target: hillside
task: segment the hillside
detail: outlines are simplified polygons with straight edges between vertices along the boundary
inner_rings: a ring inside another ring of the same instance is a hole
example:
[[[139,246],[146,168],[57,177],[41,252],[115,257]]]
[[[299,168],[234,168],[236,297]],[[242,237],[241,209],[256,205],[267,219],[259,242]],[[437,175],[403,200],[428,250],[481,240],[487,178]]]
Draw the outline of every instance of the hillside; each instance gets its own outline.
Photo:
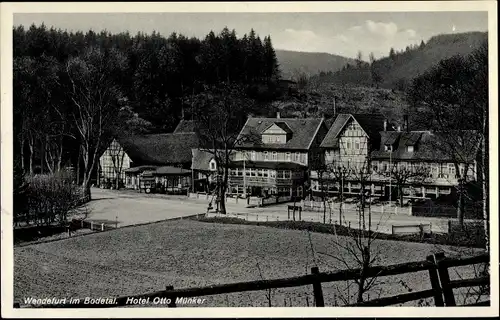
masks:
[[[425,43],[419,46],[409,47],[404,51],[398,52],[391,57],[386,57],[379,60],[374,63],[374,69],[376,73],[380,75],[381,79],[379,86],[383,88],[395,88],[402,89],[415,77],[421,74],[438,63],[439,61],[453,56],[458,54],[463,55],[467,55],[477,48],[483,41],[487,41],[487,33],[483,32],[472,32],[468,33],[439,35],[431,38]],[[322,75],[317,75],[315,78],[323,83],[342,85],[346,84],[366,86],[370,86],[374,84],[372,80],[371,72],[369,66],[365,65],[358,69],[352,65],[332,74]]]
[[[309,75],[313,75],[318,73],[321,71],[330,71],[334,72],[339,70],[348,63],[354,63],[353,59],[327,53],[307,52],[302,52],[282,50],[275,50],[280,68],[282,72],[282,77],[285,79],[290,79],[299,72]]]

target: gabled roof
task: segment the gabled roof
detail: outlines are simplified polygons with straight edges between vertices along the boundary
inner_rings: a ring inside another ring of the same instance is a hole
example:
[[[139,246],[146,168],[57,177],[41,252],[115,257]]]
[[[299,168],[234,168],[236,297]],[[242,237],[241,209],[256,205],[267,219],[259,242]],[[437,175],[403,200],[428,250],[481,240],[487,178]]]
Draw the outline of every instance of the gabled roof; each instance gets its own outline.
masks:
[[[269,130],[268,129],[274,125],[278,126],[280,128],[285,132],[288,134],[291,134],[292,132],[292,131],[288,125],[287,126],[286,122],[281,121],[277,121],[272,124],[267,128],[263,131]]]
[[[379,131],[383,131],[383,125],[385,118],[383,115],[377,114],[339,114],[335,119],[328,132],[321,144],[321,148],[334,148],[338,147],[338,136],[341,132],[350,119],[354,119],[361,127],[366,133],[369,137],[372,143],[373,144],[378,146],[379,136]]]
[[[186,120],[182,119],[177,126],[173,132],[174,133],[190,133],[195,132],[195,128],[196,122],[193,120]]]
[[[323,122],[323,118],[307,118],[303,119],[297,118],[252,118],[247,118],[247,121],[241,131],[239,137],[246,136],[252,136],[252,139],[245,141],[238,147],[247,149],[252,148],[261,149],[304,150],[308,150],[310,145],[315,138],[315,134]],[[291,132],[292,136],[286,143],[280,144],[265,144],[262,142],[261,135],[264,131],[272,125],[280,122],[286,125]]]
[[[212,153],[198,149],[192,149],[192,160],[191,169],[194,170],[209,170],[209,165],[210,161],[215,157]]]
[[[381,132],[382,138],[381,148],[371,153],[372,159],[389,159],[390,157],[394,160],[435,161],[440,162],[453,161],[453,154],[455,154],[457,159],[464,160],[471,163],[475,160],[478,150],[478,146],[474,136],[476,133],[471,132],[471,138],[466,140],[465,145],[460,146],[456,144],[450,146],[449,142],[453,143],[448,136],[439,132],[419,131],[404,132],[391,132],[390,137],[397,136],[398,141],[397,146],[392,153],[384,151],[383,145],[388,144],[384,138],[388,136],[388,132]],[[410,145],[416,146],[413,152],[408,152],[406,147]]]
[[[117,139],[120,144],[131,159],[135,163],[143,165],[164,165],[184,163],[190,163],[192,158],[191,149],[198,147],[199,142],[196,133],[172,133],[168,134],[154,134],[130,136]]]

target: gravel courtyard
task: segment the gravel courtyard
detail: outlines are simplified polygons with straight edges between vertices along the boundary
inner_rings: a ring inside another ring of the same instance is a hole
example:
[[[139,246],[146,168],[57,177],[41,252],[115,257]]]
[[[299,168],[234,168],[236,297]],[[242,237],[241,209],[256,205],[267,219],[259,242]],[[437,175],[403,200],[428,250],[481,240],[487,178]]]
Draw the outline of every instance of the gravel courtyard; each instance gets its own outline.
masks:
[[[286,230],[258,226],[213,224],[189,220],[179,220],[114,230],[59,241],[14,248],[14,298],[21,303],[25,297],[48,297],[109,297],[140,294],[164,289],[168,285],[180,288],[302,275],[309,272],[312,265],[317,264],[321,271],[332,271],[346,268],[341,263],[322,254],[339,255],[340,251],[333,243],[332,235],[310,233],[311,241],[306,231]],[[387,241],[377,241],[376,250],[380,252],[378,263],[384,265],[422,260],[431,253],[443,250],[449,255],[457,253],[455,248],[424,244]],[[430,285],[426,271],[418,273],[385,278],[383,284],[370,294],[370,298],[408,292],[407,286],[413,290],[429,289]],[[267,306],[266,292],[257,292],[209,296],[204,306]],[[312,301],[312,288],[308,287],[287,288],[272,291],[272,306],[305,306]],[[341,304],[339,297],[347,294],[346,283],[323,284],[326,305]]]
[[[89,204],[90,213],[86,219],[100,223],[108,223],[114,225],[116,221],[119,227],[134,225],[171,219],[206,213],[209,200],[188,198],[184,196],[171,196],[140,193],[130,190],[121,191],[92,188],[92,200]],[[372,230],[385,233],[391,233],[391,225],[431,224],[433,232],[447,232],[447,219],[424,217],[415,217],[404,214],[387,214],[381,215],[373,212],[372,219]],[[266,207],[246,208],[242,205],[227,203],[226,207],[231,216],[237,215],[241,218],[254,221],[274,221],[287,219],[287,203]],[[357,217],[355,205],[345,204],[346,208],[345,213],[344,223],[350,222],[353,227],[357,226]],[[303,211],[302,220],[323,222],[323,212],[311,212]],[[338,210],[335,206],[332,221],[338,221]]]

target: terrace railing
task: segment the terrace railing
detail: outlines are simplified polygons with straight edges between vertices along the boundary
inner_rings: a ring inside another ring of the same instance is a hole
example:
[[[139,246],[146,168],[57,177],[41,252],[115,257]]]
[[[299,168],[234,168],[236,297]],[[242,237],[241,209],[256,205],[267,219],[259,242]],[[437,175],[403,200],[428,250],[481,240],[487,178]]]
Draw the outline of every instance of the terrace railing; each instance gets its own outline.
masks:
[[[465,287],[488,286],[490,282],[490,277],[486,276],[450,281],[448,268],[485,263],[489,263],[489,255],[485,254],[464,258],[451,258],[445,257],[444,252],[428,256],[426,260],[386,266],[374,266],[366,270],[354,269],[331,272],[320,272],[316,266],[311,269],[311,274],[300,276],[270,280],[263,280],[217,285],[197,288],[175,289],[171,286],[167,286],[167,290],[131,296],[117,297],[114,304],[85,304],[84,302],[67,304],[47,305],[39,306],[47,308],[104,308],[125,306],[130,299],[159,298],[169,299],[168,307],[175,307],[177,297],[185,298],[253,291],[267,290],[277,288],[286,288],[312,285],[316,307],[324,307],[325,303],[323,295],[322,283],[342,281],[357,280],[362,276],[366,279],[377,277],[383,277],[424,271],[428,271],[431,289],[401,294],[353,304],[347,306],[389,306],[427,298],[433,298],[435,306],[456,306],[454,289]],[[491,305],[489,300],[467,305],[468,306]]]

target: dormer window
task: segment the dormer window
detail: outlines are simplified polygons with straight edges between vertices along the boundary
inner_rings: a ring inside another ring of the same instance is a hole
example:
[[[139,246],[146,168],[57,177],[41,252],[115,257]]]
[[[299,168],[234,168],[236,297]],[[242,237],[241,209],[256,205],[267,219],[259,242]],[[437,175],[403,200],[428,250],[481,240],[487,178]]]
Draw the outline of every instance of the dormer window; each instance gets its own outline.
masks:
[[[285,122],[281,121],[276,121],[268,126],[262,133],[262,142],[265,144],[284,144],[288,142],[292,137],[292,132],[289,126]]]
[[[384,150],[390,152],[394,151],[392,149],[392,145],[388,144],[387,144],[385,145],[384,146]]]
[[[407,148],[407,152],[414,152],[414,146],[412,145],[408,145]]]
[[[214,170],[212,171],[216,170],[216,163],[214,159],[213,158],[210,162],[210,170]]]

